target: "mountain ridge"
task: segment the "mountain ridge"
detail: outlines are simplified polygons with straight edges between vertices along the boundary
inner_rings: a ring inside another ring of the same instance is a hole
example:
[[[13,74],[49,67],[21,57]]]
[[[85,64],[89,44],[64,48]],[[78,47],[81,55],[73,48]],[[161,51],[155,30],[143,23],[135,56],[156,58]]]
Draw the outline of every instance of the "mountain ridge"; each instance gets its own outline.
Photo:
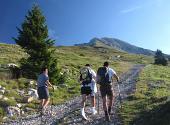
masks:
[[[149,50],[150,49],[145,49],[141,47],[136,46],[122,40],[115,38],[110,38],[106,37],[100,38],[94,37],[96,38],[91,39],[89,43],[77,44],[74,45],[77,46],[88,46],[97,47],[112,48],[117,50],[126,52],[136,54],[141,54],[150,56],[154,56],[155,55],[155,51]]]

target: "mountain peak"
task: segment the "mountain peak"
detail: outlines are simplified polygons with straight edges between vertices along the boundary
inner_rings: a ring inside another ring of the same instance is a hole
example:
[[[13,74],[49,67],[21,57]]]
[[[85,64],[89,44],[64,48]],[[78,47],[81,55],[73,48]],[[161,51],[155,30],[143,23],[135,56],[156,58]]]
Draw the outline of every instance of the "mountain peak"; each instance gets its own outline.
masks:
[[[120,51],[124,51],[129,53],[140,54],[147,55],[151,56],[149,55],[154,55],[155,52],[151,50],[146,49],[132,45],[127,42],[121,40],[116,38],[110,38],[106,37],[100,38],[94,37],[96,38],[91,39],[89,43],[78,44],[75,46],[86,46],[99,47],[110,48],[115,49]]]

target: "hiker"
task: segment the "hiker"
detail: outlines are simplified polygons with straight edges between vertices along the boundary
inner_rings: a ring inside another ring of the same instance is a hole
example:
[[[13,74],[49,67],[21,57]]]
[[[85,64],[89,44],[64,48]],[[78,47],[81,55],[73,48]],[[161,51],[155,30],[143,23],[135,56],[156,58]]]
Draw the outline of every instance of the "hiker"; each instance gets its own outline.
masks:
[[[80,75],[81,89],[82,101],[81,114],[83,117],[83,118],[87,120],[87,118],[85,114],[85,104],[87,96],[90,95],[91,97],[92,107],[91,111],[92,109],[92,113],[94,116],[97,112],[95,108],[96,105],[95,94],[97,92],[96,81],[95,83],[96,75],[96,74],[93,69],[92,70],[90,64],[86,64],[85,67],[83,67],[80,71]]]
[[[119,81],[119,78],[116,73],[113,69],[109,67],[109,63],[108,62],[104,62],[104,63],[103,67],[98,68],[97,75],[97,82],[100,86],[100,90],[103,102],[103,109],[105,113],[105,117],[106,121],[110,121],[111,109],[112,109],[113,101],[113,88],[112,86],[113,82],[113,78],[116,78],[117,82]],[[109,104],[106,103],[108,102],[107,98],[109,98]]]
[[[49,93],[48,86],[51,86],[53,88],[52,84],[49,82],[48,71],[48,70],[45,66],[43,69],[42,67],[42,71],[41,73],[38,77],[37,84],[38,88],[37,90],[40,101],[40,107],[42,110],[46,110],[45,109],[49,103]]]

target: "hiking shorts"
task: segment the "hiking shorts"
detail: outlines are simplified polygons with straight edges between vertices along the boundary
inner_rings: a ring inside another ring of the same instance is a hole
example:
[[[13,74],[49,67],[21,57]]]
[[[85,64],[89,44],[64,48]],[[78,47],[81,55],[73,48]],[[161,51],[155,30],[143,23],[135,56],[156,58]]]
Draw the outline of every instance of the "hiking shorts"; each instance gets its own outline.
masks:
[[[44,87],[38,87],[38,90],[37,90],[40,101],[42,99],[48,99],[49,97],[49,92],[47,87],[43,86]]]
[[[81,92],[82,96],[83,94],[90,95],[92,94],[92,91],[90,86],[82,86],[81,88]]]
[[[102,98],[106,96],[111,96],[112,98],[113,94],[113,90],[112,85],[107,85],[103,86],[100,86],[100,90]]]

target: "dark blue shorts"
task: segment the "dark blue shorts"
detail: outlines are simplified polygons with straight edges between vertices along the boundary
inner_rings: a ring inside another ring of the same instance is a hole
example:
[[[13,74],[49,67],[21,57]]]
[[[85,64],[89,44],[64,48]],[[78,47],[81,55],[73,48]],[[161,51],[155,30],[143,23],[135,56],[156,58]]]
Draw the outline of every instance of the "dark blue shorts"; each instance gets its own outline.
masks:
[[[49,97],[49,93],[48,88],[44,86],[45,87],[38,87],[37,93],[38,92],[39,99],[48,99]]]
[[[83,86],[82,88],[81,86],[81,92],[82,96],[83,94],[88,95],[92,94],[92,92],[91,87],[87,86]]]

